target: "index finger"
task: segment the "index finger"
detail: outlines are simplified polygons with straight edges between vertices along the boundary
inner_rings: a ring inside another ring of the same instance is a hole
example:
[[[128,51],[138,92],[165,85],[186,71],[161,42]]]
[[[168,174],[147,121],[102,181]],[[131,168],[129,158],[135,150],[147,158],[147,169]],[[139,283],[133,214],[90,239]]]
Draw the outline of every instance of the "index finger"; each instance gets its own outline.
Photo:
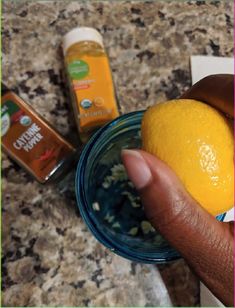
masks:
[[[218,74],[214,75],[210,75],[202,79],[195,84],[186,92],[180,98],[193,99],[202,101],[209,104],[214,107],[233,118],[234,118],[234,75],[230,74]]]

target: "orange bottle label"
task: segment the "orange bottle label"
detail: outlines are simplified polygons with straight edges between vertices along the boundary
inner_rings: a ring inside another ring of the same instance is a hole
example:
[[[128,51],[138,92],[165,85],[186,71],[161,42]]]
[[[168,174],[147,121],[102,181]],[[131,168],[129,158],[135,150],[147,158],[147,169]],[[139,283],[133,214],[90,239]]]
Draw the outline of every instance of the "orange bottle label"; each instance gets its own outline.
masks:
[[[119,115],[115,97],[115,93],[108,59],[105,53],[95,55],[90,53],[79,55],[79,59],[74,59],[67,65],[69,77],[71,81],[72,89],[78,114],[76,115],[79,126],[79,132],[86,132],[103,125],[115,118]]]
[[[29,171],[32,175],[36,177],[39,182],[45,182],[57,168],[61,162],[63,160],[74,151],[74,148],[68,143],[44,121],[19,97],[12,92],[9,92],[2,97],[1,106],[1,127],[2,143],[3,147],[7,153]]]

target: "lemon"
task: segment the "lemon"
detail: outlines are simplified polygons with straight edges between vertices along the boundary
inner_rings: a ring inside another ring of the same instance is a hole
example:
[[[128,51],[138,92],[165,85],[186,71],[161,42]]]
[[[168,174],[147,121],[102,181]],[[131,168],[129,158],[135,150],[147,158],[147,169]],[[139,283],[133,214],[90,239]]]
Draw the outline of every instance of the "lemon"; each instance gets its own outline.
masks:
[[[156,156],[167,163],[175,172],[181,180],[190,194],[209,212],[214,215],[221,214],[233,207],[234,197],[234,188],[233,137],[233,127],[231,122],[217,110],[204,103],[194,100],[182,99],[178,99],[154,105],[147,110],[144,115],[141,129],[143,145],[144,150]]]

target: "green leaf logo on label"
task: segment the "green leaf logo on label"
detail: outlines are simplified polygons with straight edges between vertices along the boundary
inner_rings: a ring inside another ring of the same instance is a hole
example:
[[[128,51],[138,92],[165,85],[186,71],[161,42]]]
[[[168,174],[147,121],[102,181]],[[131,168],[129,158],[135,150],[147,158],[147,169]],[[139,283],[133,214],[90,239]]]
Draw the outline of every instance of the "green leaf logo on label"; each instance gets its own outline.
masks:
[[[76,60],[72,62],[68,65],[68,71],[70,76],[73,80],[82,79],[86,76],[88,75],[89,71],[89,67],[87,63],[85,61],[81,60]]]
[[[6,134],[10,127],[10,118],[8,113],[5,113],[1,118],[1,135],[2,137]]]

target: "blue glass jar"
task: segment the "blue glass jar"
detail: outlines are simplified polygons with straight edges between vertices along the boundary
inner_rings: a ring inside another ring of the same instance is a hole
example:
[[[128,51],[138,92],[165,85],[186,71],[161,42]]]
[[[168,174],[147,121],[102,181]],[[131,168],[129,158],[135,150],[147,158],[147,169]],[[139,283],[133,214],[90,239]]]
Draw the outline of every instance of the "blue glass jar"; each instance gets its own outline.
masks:
[[[141,123],[144,111],[137,111],[119,117],[97,131],[84,148],[77,167],[75,187],[77,202],[81,215],[92,233],[101,243],[117,254],[133,261],[145,263],[162,263],[180,258],[180,254],[174,249],[151,227],[146,218],[137,193],[132,184],[128,179],[121,161],[121,149],[141,147],[141,137],[140,133]],[[223,221],[224,215],[220,215],[216,218]]]

